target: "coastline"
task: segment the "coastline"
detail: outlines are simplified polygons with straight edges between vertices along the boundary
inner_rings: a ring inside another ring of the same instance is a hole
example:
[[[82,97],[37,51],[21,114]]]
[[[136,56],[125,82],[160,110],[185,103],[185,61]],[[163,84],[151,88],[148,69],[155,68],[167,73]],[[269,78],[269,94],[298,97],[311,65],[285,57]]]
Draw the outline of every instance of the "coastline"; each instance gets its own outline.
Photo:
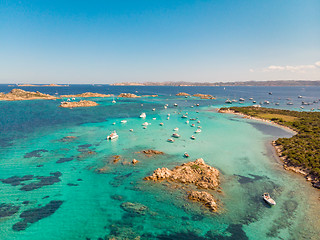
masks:
[[[282,166],[285,170],[293,172],[303,176],[304,177],[306,181],[310,182],[313,188],[320,189],[320,182],[318,178],[315,175],[311,174],[309,170],[290,164],[286,157],[282,155],[282,148],[281,146],[276,144],[276,140],[270,143],[273,147],[275,151],[276,155],[282,164]],[[255,117],[250,116],[242,113],[236,112],[235,111],[230,109],[224,110],[218,109],[219,114],[220,113],[236,115],[246,119],[254,120],[262,122],[266,124],[270,124],[286,130],[290,132],[294,135],[298,134],[298,132],[286,126],[273,122],[273,121]]]

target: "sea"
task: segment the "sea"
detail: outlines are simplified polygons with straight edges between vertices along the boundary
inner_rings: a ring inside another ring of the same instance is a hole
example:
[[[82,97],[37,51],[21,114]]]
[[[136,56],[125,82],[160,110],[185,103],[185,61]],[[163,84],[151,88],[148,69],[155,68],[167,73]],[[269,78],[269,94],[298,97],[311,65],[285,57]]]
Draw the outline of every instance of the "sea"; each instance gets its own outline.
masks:
[[[80,85],[71,85],[63,87],[23,87],[0,85],[0,92],[8,92],[15,88],[57,95],[91,92],[108,94],[133,93],[139,95],[157,94],[157,97],[125,98],[89,98],[99,104],[95,107],[67,109],[58,107],[64,99],[50,100],[0,101],[0,240],[51,240],[68,239],[72,240],[139,239],[188,239],[193,240],[226,239],[320,239],[320,192],[301,176],[284,170],[270,142],[281,137],[290,138],[294,133],[270,123],[246,119],[234,115],[217,113],[217,109],[224,106],[251,106],[253,100],[265,107],[303,111],[319,111],[320,87],[203,87]],[[201,203],[189,201],[183,188],[173,188],[164,182],[144,181],[144,177],[149,176],[158,168],[171,168],[202,157],[207,164],[218,169],[220,173],[222,191],[213,193],[218,202],[218,213],[210,212]],[[178,92],[212,94],[216,99],[202,99],[191,97],[176,96]],[[277,204],[271,207],[264,202],[261,196],[267,191]],[[146,156],[140,152],[149,149],[163,151],[164,155]],[[179,128],[180,137],[172,143],[166,141],[171,137],[174,128]],[[234,100],[245,99],[244,103],[225,104],[226,99]],[[107,136],[115,130],[120,137],[107,141]],[[202,133],[195,133],[197,126],[201,126]],[[130,202],[135,209],[123,207]],[[182,117],[183,113],[188,115],[189,123]],[[139,117],[142,112],[146,113],[145,120]],[[133,159],[138,159],[137,165],[130,164]],[[185,151],[189,154],[190,158],[184,158]],[[141,125],[145,122],[150,124],[145,128]],[[120,160],[114,163],[115,155]],[[197,139],[191,140],[193,134]]]

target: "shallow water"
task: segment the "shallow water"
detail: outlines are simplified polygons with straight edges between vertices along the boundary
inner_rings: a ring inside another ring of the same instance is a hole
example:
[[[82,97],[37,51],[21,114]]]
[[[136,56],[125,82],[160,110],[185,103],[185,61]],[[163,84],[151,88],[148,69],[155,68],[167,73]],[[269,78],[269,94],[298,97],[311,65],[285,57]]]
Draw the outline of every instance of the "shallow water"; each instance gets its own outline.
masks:
[[[283,170],[275,156],[269,142],[279,137],[290,137],[291,133],[275,126],[230,115],[217,113],[215,109],[221,103],[208,100],[187,99],[166,95],[155,98],[127,99],[117,99],[117,104],[111,104],[111,99],[95,99],[101,105],[91,108],[65,109],[58,108],[59,101],[39,101],[1,102],[1,110],[6,109],[6,115],[1,117],[2,126],[0,171],[1,203],[13,205],[0,208],[1,239],[103,239],[114,235],[119,239],[133,239],[139,235],[143,239],[317,239],[320,233],[319,192],[314,189],[301,177]],[[188,201],[183,191],[169,188],[161,183],[145,182],[143,178],[151,174],[158,166],[172,168],[187,161],[182,155],[187,151],[190,156],[190,161],[201,157],[210,165],[219,169],[221,173],[223,193],[214,195],[219,199],[219,214],[211,213],[196,203]],[[123,210],[120,205],[124,202],[138,202],[148,207],[148,211],[143,215],[131,214]],[[181,113],[188,112],[189,118],[197,118],[201,121],[202,133],[195,134],[194,129],[181,118]],[[261,199],[261,193],[268,191],[278,204],[270,209]],[[144,149],[155,149],[165,152],[165,156],[145,157],[139,152]],[[179,128],[180,138],[173,143],[166,142],[175,127]],[[117,131],[119,138],[108,142],[105,137],[113,130]],[[116,164],[112,162],[114,155],[120,155],[122,160]],[[140,161],[136,166],[126,164],[134,158]],[[147,116],[146,120],[138,118],[141,112],[146,112]],[[151,123],[146,129],[141,128],[144,121]],[[202,106],[189,108],[198,101]],[[62,139],[67,136],[75,136],[75,139]],[[168,109],[162,108],[165,103],[170,104]],[[175,101],[180,105],[176,108],[172,106]],[[190,135],[196,135],[196,140],[191,140]],[[125,118],[128,123],[120,123]],[[169,112],[170,119],[166,120]]]

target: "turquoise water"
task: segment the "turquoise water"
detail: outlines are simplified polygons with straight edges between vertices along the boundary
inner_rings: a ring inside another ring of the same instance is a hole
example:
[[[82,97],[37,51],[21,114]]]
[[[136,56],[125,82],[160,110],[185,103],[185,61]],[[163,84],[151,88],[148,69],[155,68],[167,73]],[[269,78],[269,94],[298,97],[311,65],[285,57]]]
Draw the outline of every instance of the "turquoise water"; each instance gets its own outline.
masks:
[[[188,99],[169,96],[161,96],[157,98],[125,99],[117,99],[117,104],[111,104],[111,99],[93,99],[101,105],[91,108],[63,109],[57,107],[60,101],[41,101],[1,102],[2,109],[6,109],[7,118],[2,118],[2,126],[5,136],[1,136],[0,187],[1,204],[10,204],[15,211],[11,216],[0,217],[1,239],[108,239],[112,237],[119,239],[135,239],[138,235],[142,239],[318,239],[320,232],[319,192],[314,189],[301,177],[283,170],[269,143],[279,137],[290,137],[292,133],[274,126],[229,115],[216,113],[216,108],[222,106],[211,100]],[[219,213],[211,213],[196,203],[188,201],[184,191],[177,189],[173,189],[161,183],[145,182],[143,178],[151,174],[158,166],[172,168],[187,161],[182,155],[186,151],[190,154],[189,162],[201,157],[206,163],[219,169],[221,173],[223,192],[214,194],[219,200]],[[130,214],[121,208],[122,202],[132,202],[141,203],[149,208],[145,215]],[[189,118],[198,118],[203,132],[195,134],[196,129],[189,126],[181,116],[188,111]],[[261,193],[268,191],[278,204],[270,209],[261,199]],[[147,157],[138,152],[145,149],[155,149],[165,152],[164,156]],[[166,142],[175,127],[179,128],[180,138],[173,143]],[[20,177],[31,175],[26,181],[16,178],[16,184],[9,184],[7,179],[14,176]],[[118,132],[119,138],[111,141],[106,140],[107,135],[114,130]],[[113,163],[113,155],[121,155],[121,161]],[[128,164],[134,158],[140,161],[137,165]],[[147,113],[147,119],[138,118],[143,111]],[[77,137],[68,141],[60,141],[67,136]],[[143,130],[142,123],[147,122],[152,124]],[[2,205],[0,213],[9,213]],[[191,135],[196,135],[196,140],[190,140]],[[162,108],[167,102],[169,105],[168,109]],[[179,103],[179,107],[172,107],[175,102]],[[191,108],[198,101],[200,106]],[[119,123],[125,119],[128,123]],[[166,120],[169,112],[170,119]]]

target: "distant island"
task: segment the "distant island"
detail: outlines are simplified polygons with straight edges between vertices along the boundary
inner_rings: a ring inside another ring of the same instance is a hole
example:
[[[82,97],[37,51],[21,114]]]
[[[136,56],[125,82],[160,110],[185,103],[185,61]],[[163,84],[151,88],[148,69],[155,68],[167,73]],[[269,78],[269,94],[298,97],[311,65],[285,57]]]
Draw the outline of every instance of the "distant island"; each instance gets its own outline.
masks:
[[[303,112],[257,107],[231,107],[229,108],[221,108],[218,112],[225,113],[239,114],[247,118],[260,119],[275,123],[285,127],[287,127],[296,132],[296,135],[290,138],[280,138],[272,143],[275,148],[284,165],[284,168],[304,175],[309,182],[310,180],[314,188],[320,188],[320,151],[319,147],[320,139],[320,112]]]
[[[17,84],[18,87],[66,87],[70,85],[55,84]]]
[[[45,99],[50,99],[48,100],[56,99],[58,98],[48,94],[44,94],[39,92],[40,91],[33,92],[25,91],[21,89],[14,89],[9,92],[10,93],[4,94],[6,93],[0,93],[0,100],[10,101],[25,100]]]
[[[276,81],[255,81],[233,82],[186,82],[182,81],[176,82],[147,82],[143,83],[133,82],[126,82],[110,84],[110,85],[117,86],[320,86],[320,79],[319,81],[297,80],[278,80]]]

